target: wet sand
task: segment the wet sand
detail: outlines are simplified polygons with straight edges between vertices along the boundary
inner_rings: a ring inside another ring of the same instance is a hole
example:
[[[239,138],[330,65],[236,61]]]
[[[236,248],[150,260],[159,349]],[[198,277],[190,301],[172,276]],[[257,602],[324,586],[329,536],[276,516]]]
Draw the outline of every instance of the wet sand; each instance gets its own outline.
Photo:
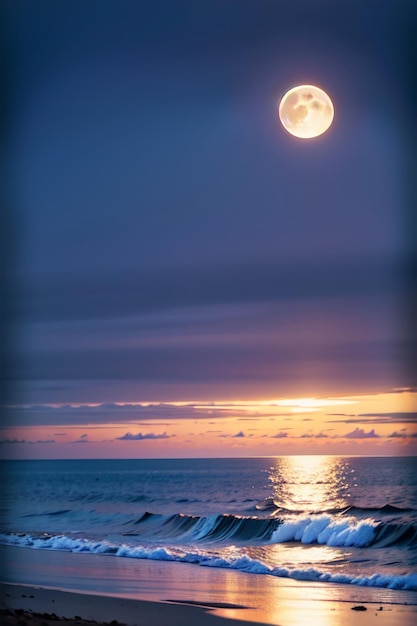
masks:
[[[416,623],[417,607],[413,606],[396,605],[388,607],[365,606],[339,602],[318,601],[308,607],[302,602],[298,605],[292,601],[276,608],[276,615],[272,622],[269,610],[264,613],[270,617],[267,623],[261,621],[263,611],[259,611],[259,621],[252,622],[255,616],[252,610],[240,607],[208,605],[196,606],[191,599],[189,604],[164,602],[154,602],[67,592],[51,589],[1,584],[1,603],[0,624],[22,626],[89,626],[107,624],[114,626],[125,624],[129,626],[181,626],[197,624],[203,626],[250,626],[250,622],[259,624],[266,623],[287,626],[306,624],[311,626],[410,626]],[[362,607],[359,611],[353,607]]]
[[[56,626],[59,620],[63,626],[82,626],[93,623],[100,624],[139,626],[151,624],[155,626],[174,626],[198,624],[200,626],[222,626],[231,622],[211,614],[216,607],[206,607],[173,603],[154,602],[102,596],[98,596],[16,585],[1,584],[1,618],[5,624],[14,624],[23,626],[23,621],[29,626]],[[248,622],[238,620],[233,622],[237,626],[247,626]]]

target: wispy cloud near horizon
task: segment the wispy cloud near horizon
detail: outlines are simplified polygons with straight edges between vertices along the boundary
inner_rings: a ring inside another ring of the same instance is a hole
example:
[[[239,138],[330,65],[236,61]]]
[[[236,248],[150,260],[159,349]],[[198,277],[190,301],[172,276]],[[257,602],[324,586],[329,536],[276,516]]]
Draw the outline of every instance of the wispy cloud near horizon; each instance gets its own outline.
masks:
[[[160,434],[150,433],[146,433],[142,434],[141,432],[134,434],[129,432],[122,436],[117,438],[117,440],[124,441],[136,441],[149,440],[164,439],[168,439],[176,435],[169,435],[165,432]]]
[[[413,411],[405,411],[401,412],[370,413],[359,414],[357,415],[339,413],[337,414],[327,414],[334,416],[345,417],[349,419],[331,420],[327,420],[328,423],[356,423],[365,425],[366,424],[391,424],[408,422],[406,423],[417,423],[417,412]]]
[[[352,431],[344,435],[343,437],[347,439],[363,439],[376,438],[380,437],[376,433],[374,429],[370,430],[369,432],[365,432],[364,430],[357,427]]]

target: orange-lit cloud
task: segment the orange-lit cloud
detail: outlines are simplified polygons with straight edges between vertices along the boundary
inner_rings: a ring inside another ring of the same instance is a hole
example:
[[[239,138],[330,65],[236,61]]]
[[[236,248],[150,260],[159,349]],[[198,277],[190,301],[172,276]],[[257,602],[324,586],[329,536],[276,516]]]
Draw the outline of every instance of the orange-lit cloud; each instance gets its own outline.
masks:
[[[417,433],[412,430],[416,414],[413,410],[417,396],[414,392],[393,393],[335,398],[307,398],[217,402],[127,403],[108,403],[89,405],[22,406],[13,408],[19,416],[17,425],[3,424],[0,428],[3,436],[0,440],[5,458],[72,458],[115,458],[135,455],[159,457],[204,456],[233,456],[234,452],[249,456],[265,456],[291,454],[414,454],[417,446]],[[327,413],[330,406],[355,408],[355,413]],[[355,423],[354,429],[346,429],[346,423]],[[288,413],[288,408],[301,411]],[[312,426],[306,431],[306,421]],[[242,420],[246,425],[242,430]]]
[[[154,439],[167,439],[174,436],[176,435],[169,435],[165,432],[160,434],[150,433],[146,433],[142,434],[141,432],[134,434],[127,432],[122,436],[117,438],[118,440],[125,441],[138,441]]]

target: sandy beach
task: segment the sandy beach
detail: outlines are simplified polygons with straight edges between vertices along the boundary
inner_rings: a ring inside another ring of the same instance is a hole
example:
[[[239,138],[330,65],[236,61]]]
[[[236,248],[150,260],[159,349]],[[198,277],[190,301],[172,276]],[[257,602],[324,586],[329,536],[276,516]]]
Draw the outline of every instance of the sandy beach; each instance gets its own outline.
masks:
[[[279,624],[283,626],[300,626],[306,624],[321,626],[409,626],[415,623],[417,616],[417,607],[403,605],[383,606],[379,607],[372,604],[358,605],[351,603],[318,601],[313,603],[288,601],[275,608],[273,617],[269,607],[255,611],[249,608],[201,604],[193,605],[192,603],[158,602],[66,592],[58,590],[18,585],[1,584],[1,623],[22,626],[56,626],[57,622],[70,626],[85,626],[90,623],[135,626],[145,626],[149,624],[156,626],[179,626],[197,623],[201,626],[226,626],[230,623],[236,626],[242,626],[249,623],[264,624]],[[268,621],[261,621],[264,617]]]
[[[222,624],[225,620],[213,614],[216,607],[204,607],[171,603],[153,602],[75,593],[15,585],[1,584],[2,602],[2,613],[1,617],[5,624],[17,624],[22,626],[22,620],[29,626],[36,626],[56,624],[59,617],[68,626],[91,623],[92,621],[105,624],[125,624],[129,626],[140,626],[150,624],[157,626],[191,624],[197,623],[201,626],[214,626]],[[237,619],[234,624],[241,625],[248,623]]]
[[[114,558],[98,555],[45,551],[3,546],[0,555],[6,567],[2,573],[1,596],[1,623],[31,626],[56,626],[59,617],[66,626],[83,624],[81,619],[111,624],[171,626],[197,623],[201,626],[239,625],[253,623],[280,626],[400,626],[411,626],[417,622],[417,594],[334,584],[319,584],[255,575],[215,568],[201,567],[190,564]]]

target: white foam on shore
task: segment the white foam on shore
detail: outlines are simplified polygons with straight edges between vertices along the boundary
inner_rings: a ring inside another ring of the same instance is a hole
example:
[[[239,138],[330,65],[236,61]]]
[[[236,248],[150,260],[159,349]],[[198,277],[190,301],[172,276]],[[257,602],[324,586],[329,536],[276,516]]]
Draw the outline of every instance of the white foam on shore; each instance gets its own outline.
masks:
[[[310,567],[305,569],[282,567],[272,567],[247,555],[241,555],[224,557],[213,552],[189,546],[185,547],[149,546],[133,546],[126,544],[117,544],[105,540],[95,541],[79,538],[68,537],[63,535],[41,538],[34,537],[28,535],[1,534],[0,543],[8,545],[38,549],[67,551],[77,553],[105,554],[126,558],[184,562],[208,567],[230,569],[261,575],[266,575],[303,581],[326,582],[401,590],[410,590],[417,591],[417,573],[410,573],[391,575],[377,572],[370,576],[357,577],[329,572],[319,568]],[[326,527],[319,531],[320,525],[313,522],[313,527],[319,536]],[[303,534],[307,528],[303,532],[300,526],[297,531]],[[364,532],[358,527],[359,536]],[[351,540],[346,534],[346,540]],[[344,535],[338,534],[339,538]]]

